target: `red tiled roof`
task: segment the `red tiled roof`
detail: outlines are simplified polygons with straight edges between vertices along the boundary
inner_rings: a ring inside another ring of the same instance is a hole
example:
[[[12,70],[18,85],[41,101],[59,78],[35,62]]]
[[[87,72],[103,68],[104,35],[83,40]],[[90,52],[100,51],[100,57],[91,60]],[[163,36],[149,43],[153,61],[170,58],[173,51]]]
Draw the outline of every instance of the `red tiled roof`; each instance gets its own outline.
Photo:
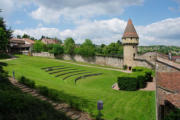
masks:
[[[42,41],[43,43],[48,44],[54,44],[59,43],[59,41],[54,39],[49,39],[43,38]]]
[[[36,41],[26,38],[21,39],[23,40],[30,43],[30,44],[34,44],[35,42]]]
[[[180,92],[180,72],[158,72],[157,75],[157,82],[158,86],[160,86],[167,89],[174,91]]]
[[[135,29],[131,19],[129,19],[126,27],[122,38],[139,38],[139,37]]]
[[[9,42],[14,43],[25,43],[25,41],[20,40],[22,39],[14,38],[13,38],[9,40],[11,41]]]
[[[166,96],[166,101],[167,99],[170,103],[171,101],[171,105],[172,104],[178,108],[180,108],[180,94],[169,94],[167,95]]]
[[[162,88],[175,92],[173,93],[164,95],[165,99],[167,100],[177,107],[180,108],[180,72],[158,72],[157,75],[157,86],[164,87]]]
[[[23,43],[27,42],[31,44],[32,44],[36,43],[32,40],[27,38],[21,38],[23,39],[17,38],[14,38],[10,39],[10,42],[14,42]]]

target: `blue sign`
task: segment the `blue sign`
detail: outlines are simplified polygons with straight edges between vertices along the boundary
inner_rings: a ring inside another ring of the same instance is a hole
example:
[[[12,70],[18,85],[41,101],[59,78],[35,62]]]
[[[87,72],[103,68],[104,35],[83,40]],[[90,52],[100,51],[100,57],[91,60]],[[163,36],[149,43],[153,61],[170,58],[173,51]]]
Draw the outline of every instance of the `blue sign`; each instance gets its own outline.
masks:
[[[103,108],[103,100],[102,102],[101,100],[97,102],[97,108],[98,110],[102,110]]]

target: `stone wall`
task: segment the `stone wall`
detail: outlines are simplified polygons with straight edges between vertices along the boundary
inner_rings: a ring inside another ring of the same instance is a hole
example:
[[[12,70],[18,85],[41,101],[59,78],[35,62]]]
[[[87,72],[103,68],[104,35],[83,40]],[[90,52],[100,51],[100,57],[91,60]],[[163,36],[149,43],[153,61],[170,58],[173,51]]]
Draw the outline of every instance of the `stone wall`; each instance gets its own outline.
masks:
[[[43,52],[41,53],[32,53],[33,56],[38,56],[43,57],[54,58],[66,60],[70,60],[80,62],[88,63],[92,64],[96,64],[108,66],[122,68],[123,66],[123,58],[109,57],[98,56],[92,57],[83,57],[79,55],[71,55],[63,54],[65,55],[54,56],[54,55],[47,52]],[[146,57],[150,54],[147,55],[147,54],[143,56],[142,59],[140,59],[141,57],[138,58],[133,60],[134,65],[132,66],[140,66],[150,68],[154,68],[154,64],[150,63],[152,62],[147,61],[148,57]]]
[[[157,56],[156,67],[156,71],[159,72],[179,72],[180,70],[180,64],[174,62],[170,60]]]
[[[93,57],[83,57],[79,55],[74,55],[74,56],[63,54],[65,55],[57,56],[57,58],[67,60],[71,60],[79,62],[83,62],[92,64],[96,64],[108,66],[122,68],[123,66],[123,59],[120,58],[110,57],[97,56]]]
[[[42,57],[55,58],[55,56],[54,55],[47,52],[42,52],[40,53],[32,53],[32,56],[38,56]]]
[[[33,56],[38,56],[43,57],[54,58],[66,60],[70,60],[74,61],[87,63],[94,64],[109,66],[114,67],[122,68],[123,66],[123,59],[120,58],[110,57],[97,56],[93,57],[83,57],[79,55],[71,55],[63,54],[65,55],[54,56],[54,55],[47,52],[44,52],[40,53],[32,53]]]

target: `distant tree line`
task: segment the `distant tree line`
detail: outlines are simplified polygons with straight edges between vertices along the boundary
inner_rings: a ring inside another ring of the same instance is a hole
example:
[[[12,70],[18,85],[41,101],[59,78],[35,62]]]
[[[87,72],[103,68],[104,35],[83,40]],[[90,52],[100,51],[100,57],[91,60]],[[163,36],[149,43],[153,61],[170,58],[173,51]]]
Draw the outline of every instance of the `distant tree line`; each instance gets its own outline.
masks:
[[[143,54],[149,52],[156,52],[168,55],[169,52],[171,52],[173,56],[177,56],[175,55],[179,56],[180,54],[180,47],[176,46],[172,46],[158,45],[155,45],[151,46],[139,46],[138,48],[138,52],[139,54]]]
[[[68,54],[72,55],[77,54],[81,55],[85,57],[92,57],[96,55],[105,56],[111,56],[122,57],[123,55],[123,48],[122,44],[119,40],[115,43],[112,43],[108,45],[103,44],[101,45],[97,45],[93,44],[91,40],[89,39],[85,39],[85,41],[81,44],[76,44],[73,38],[69,37],[64,40],[64,43],[62,43],[62,41],[58,44],[47,44],[47,45],[41,42],[41,40],[36,40],[34,45],[33,47],[33,51],[36,52],[45,52],[54,53],[56,55],[66,53],[64,54]]]

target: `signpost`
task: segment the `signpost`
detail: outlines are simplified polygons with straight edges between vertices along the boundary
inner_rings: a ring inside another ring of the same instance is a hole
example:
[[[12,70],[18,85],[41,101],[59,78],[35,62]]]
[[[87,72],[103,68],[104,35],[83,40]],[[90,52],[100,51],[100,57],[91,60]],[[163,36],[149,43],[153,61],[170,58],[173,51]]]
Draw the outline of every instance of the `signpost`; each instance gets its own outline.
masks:
[[[15,81],[15,73],[13,69],[13,78]]]
[[[99,100],[97,103],[97,108],[99,112],[97,118],[99,119],[97,120],[101,120],[101,115],[102,117],[101,111],[103,108],[103,101]]]

